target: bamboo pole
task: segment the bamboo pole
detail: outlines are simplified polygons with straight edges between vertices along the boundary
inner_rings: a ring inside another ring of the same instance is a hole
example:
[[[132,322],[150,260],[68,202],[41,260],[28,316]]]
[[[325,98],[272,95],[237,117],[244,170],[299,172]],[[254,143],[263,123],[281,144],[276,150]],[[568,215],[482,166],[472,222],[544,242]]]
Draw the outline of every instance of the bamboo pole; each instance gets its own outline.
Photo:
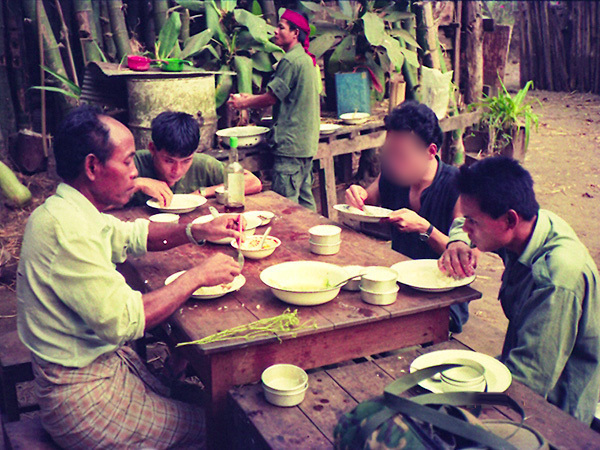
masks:
[[[102,33],[103,38],[105,55],[110,59],[114,61],[117,57],[117,51],[114,40],[111,26],[108,5],[109,0],[101,0],[101,5],[100,22]]]
[[[406,99],[416,99],[418,94],[417,93],[416,88],[418,84],[418,75],[417,68],[408,63],[405,58],[402,68],[402,74],[406,83]],[[413,16],[402,21],[401,25],[403,29],[409,33],[416,39],[416,17]],[[417,48],[408,44],[407,45],[407,49],[417,52]],[[406,12],[412,12],[409,4],[407,3]]]
[[[4,17],[4,4],[0,1],[0,100],[2,104],[0,104],[0,152],[4,153],[8,148],[8,136],[16,131],[16,120],[9,79],[7,64],[8,57],[7,52],[7,48],[5,39],[6,33]]]
[[[91,0],[74,0],[74,8],[78,26],[78,34],[85,66],[92,61],[101,61],[102,58],[98,41],[98,34],[95,30],[95,26],[94,13]],[[95,33],[97,37],[93,37]]]
[[[180,37],[181,41],[185,43],[186,40],[190,38],[190,12],[186,7],[181,15],[181,22]]]
[[[38,42],[40,54],[40,74],[41,86],[44,87],[45,83],[45,72],[43,68],[45,64],[44,58],[45,54],[42,50],[44,47],[44,40],[42,22],[42,17],[43,5],[42,0],[36,0],[36,17],[38,25]],[[44,156],[48,157],[47,141],[46,137],[47,133],[47,115],[46,92],[43,88],[41,91],[41,123],[42,145]]]
[[[75,66],[73,55],[70,42],[70,33],[65,21],[62,8],[59,0],[55,0],[55,6],[58,13],[61,24],[61,31],[62,39],[64,43],[67,53],[70,72],[71,78],[75,84],[79,85],[78,80],[77,72]]]
[[[117,54],[119,61],[127,55],[131,53],[131,47],[127,28],[124,16],[122,0],[110,0],[108,3],[109,14],[113,36],[117,50]]]
[[[168,0],[153,0],[154,18],[155,26],[157,33],[161,30],[165,23],[167,19],[168,13]]]

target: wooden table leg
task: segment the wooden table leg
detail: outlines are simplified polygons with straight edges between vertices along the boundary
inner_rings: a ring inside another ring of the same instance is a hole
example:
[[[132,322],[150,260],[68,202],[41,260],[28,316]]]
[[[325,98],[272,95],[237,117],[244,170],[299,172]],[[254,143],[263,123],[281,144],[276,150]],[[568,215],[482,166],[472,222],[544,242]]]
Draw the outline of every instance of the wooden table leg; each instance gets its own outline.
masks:
[[[337,198],[334,161],[333,156],[328,156],[318,160],[321,168],[320,169],[319,175],[321,198],[321,214],[335,221],[337,217],[336,210],[332,207],[337,203]]]

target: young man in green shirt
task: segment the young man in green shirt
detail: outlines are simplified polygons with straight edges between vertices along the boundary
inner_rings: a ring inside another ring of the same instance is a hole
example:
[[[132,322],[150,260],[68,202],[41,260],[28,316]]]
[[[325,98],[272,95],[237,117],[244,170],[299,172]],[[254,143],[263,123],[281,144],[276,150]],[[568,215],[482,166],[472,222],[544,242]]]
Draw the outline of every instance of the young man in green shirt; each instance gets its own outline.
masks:
[[[183,194],[196,193],[209,197],[214,196],[216,188],[224,184],[224,166],[220,161],[208,155],[196,152],[200,136],[199,124],[191,115],[183,112],[166,111],[160,114],[152,121],[152,141],[149,145],[149,150],[140,150],[135,153],[134,161],[139,174],[135,182],[137,191],[128,206],[142,205],[151,197],[157,199],[164,206],[169,204],[174,194]],[[250,172],[245,171],[245,194],[259,193],[262,189],[262,182]]]
[[[552,403],[588,425],[593,418],[600,391],[600,300],[599,275],[595,264],[588,251],[566,222],[551,212],[541,209],[536,201],[530,174],[511,158],[495,157],[483,160],[468,168],[463,165],[458,176],[461,207],[465,220],[463,228],[468,234],[473,244],[482,251],[498,252],[506,265],[499,294],[502,307],[509,321],[501,358],[515,379],[527,385]],[[440,261],[440,268],[452,275],[459,275],[460,260],[468,257],[469,249],[451,242]]]
[[[272,141],[274,160],[272,189],[279,194],[313,210],[316,206],[312,191],[312,161],[317,151],[320,123],[319,87],[320,81],[315,60],[308,50],[309,23],[305,16],[287,9],[282,16],[275,33],[274,42],[287,52],[278,64],[272,80],[269,82],[266,93],[259,95],[242,94],[230,97],[229,104],[236,109],[263,108],[273,106],[274,118]]]

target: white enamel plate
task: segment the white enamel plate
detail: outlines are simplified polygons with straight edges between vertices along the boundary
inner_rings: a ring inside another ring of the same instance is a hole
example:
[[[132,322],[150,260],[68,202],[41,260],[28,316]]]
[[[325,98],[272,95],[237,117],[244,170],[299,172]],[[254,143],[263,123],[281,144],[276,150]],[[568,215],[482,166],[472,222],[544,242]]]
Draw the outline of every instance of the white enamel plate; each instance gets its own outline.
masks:
[[[232,292],[238,291],[244,286],[246,279],[243,275],[239,274],[232,282],[215,286],[206,286],[198,289],[192,293],[192,298],[205,300],[218,298]],[[186,271],[180,271],[168,277],[165,281],[165,286],[171,283]]]
[[[398,273],[398,282],[418,290],[428,292],[445,292],[453,289],[471,284],[475,280],[475,276],[457,279],[448,276],[439,270],[437,264],[437,260],[429,259],[415,260],[400,262],[390,267]]]
[[[147,205],[162,212],[181,214],[190,212],[203,205],[208,201],[205,197],[195,194],[174,194],[169,206],[164,207],[155,199],[151,199],[147,201]]]

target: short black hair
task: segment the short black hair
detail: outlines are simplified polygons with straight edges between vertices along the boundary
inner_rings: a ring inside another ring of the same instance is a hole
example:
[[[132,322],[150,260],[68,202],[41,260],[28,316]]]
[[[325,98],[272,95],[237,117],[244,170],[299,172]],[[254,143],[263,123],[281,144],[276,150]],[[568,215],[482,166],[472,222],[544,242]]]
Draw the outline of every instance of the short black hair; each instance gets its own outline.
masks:
[[[515,211],[525,220],[531,220],[536,216],[539,210],[539,205],[535,197],[533,180],[529,172],[520,165],[518,161],[508,157],[498,156],[483,159],[469,167],[465,165],[461,167],[456,181],[460,194],[473,198],[478,202],[480,210],[496,220],[511,209]]]
[[[70,111],[60,125],[54,137],[54,153],[57,174],[65,181],[74,181],[82,173],[85,160],[88,154],[93,154],[104,164],[110,157],[114,147],[110,139],[109,128],[99,119],[104,115],[100,109],[91,105],[82,105]]]
[[[396,108],[388,115],[384,119],[386,130],[400,132],[402,131],[413,132],[418,135],[427,146],[435,144],[440,150],[443,142],[443,133],[440,127],[438,119],[435,113],[427,105],[414,101],[406,101]]]
[[[307,33],[299,28],[296,24],[291,22],[288,20],[286,20],[289,26],[290,30],[294,31],[297,30],[299,31],[298,37],[298,41],[302,44],[306,41]],[[295,11],[296,12],[304,17],[307,21],[308,23],[309,19],[307,14],[303,12]]]
[[[200,137],[200,126],[198,121],[191,115],[184,112],[179,112],[167,111],[161,113],[153,119],[151,124],[152,134],[152,140],[157,150],[164,150],[171,156],[184,158],[193,154],[198,148]]]

